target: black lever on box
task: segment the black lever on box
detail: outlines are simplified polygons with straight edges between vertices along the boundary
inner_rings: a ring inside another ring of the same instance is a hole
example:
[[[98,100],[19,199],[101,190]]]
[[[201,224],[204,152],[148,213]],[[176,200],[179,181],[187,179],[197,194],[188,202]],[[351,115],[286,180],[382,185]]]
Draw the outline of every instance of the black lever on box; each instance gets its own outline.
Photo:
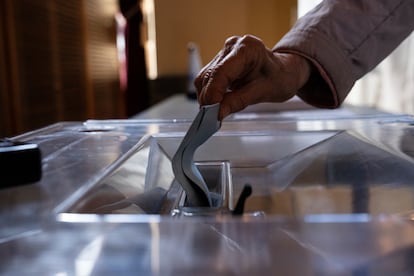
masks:
[[[234,209],[232,212],[232,214],[236,216],[241,215],[243,215],[244,211],[245,203],[247,199],[252,193],[252,189],[251,185],[247,184],[243,187],[243,189],[238,200]]]
[[[5,138],[0,140],[0,188],[4,188],[22,185],[35,182],[40,180],[42,176],[41,151],[36,144],[26,143]]]

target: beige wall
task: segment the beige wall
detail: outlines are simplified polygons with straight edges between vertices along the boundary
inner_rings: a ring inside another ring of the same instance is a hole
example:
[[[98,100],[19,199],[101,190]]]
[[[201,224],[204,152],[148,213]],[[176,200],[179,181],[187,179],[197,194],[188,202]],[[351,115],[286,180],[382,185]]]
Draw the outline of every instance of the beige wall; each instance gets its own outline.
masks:
[[[289,29],[296,16],[296,0],[195,0],[154,0],[156,28],[157,64],[159,76],[185,74],[187,70],[187,43],[193,41],[199,45],[203,65],[213,58],[223,45],[226,38],[233,35],[252,34],[261,38],[270,49]]]

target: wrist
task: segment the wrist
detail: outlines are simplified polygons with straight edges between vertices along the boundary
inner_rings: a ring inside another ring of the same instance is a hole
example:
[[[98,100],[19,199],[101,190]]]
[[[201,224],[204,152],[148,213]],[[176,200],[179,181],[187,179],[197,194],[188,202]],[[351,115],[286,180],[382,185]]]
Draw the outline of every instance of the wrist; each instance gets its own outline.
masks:
[[[274,52],[274,54],[282,63],[286,72],[294,75],[296,80],[297,80],[295,90],[300,90],[308,81],[311,75],[313,66],[310,61],[306,58],[298,54],[292,53],[284,53]]]

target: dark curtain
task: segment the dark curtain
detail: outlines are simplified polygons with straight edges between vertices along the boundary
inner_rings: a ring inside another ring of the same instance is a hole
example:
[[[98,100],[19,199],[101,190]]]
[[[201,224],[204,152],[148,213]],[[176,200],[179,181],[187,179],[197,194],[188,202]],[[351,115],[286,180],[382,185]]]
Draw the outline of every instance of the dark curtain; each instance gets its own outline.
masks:
[[[127,22],[125,33],[126,45],[127,80],[127,85],[125,93],[126,109],[126,113],[128,117],[135,115],[149,107],[150,100],[147,75],[145,61],[145,52],[141,42],[141,26],[143,19],[143,15],[140,6],[140,0],[119,0],[120,9]]]

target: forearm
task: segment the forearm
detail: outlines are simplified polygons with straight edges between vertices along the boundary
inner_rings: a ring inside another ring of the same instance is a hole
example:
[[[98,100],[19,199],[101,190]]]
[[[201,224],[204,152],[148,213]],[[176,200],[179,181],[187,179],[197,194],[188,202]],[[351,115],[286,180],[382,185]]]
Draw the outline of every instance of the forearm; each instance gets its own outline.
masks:
[[[346,1],[336,0],[324,1],[324,2],[315,9],[300,19],[292,29],[274,48],[274,52],[294,53],[302,56],[312,63],[314,71],[308,83],[303,86],[298,95],[308,102],[314,105],[331,108],[339,106],[347,95],[357,79],[372,69],[394,49],[404,38],[410,34],[414,26],[414,1],[410,0],[391,1],[371,0],[350,0]]]

